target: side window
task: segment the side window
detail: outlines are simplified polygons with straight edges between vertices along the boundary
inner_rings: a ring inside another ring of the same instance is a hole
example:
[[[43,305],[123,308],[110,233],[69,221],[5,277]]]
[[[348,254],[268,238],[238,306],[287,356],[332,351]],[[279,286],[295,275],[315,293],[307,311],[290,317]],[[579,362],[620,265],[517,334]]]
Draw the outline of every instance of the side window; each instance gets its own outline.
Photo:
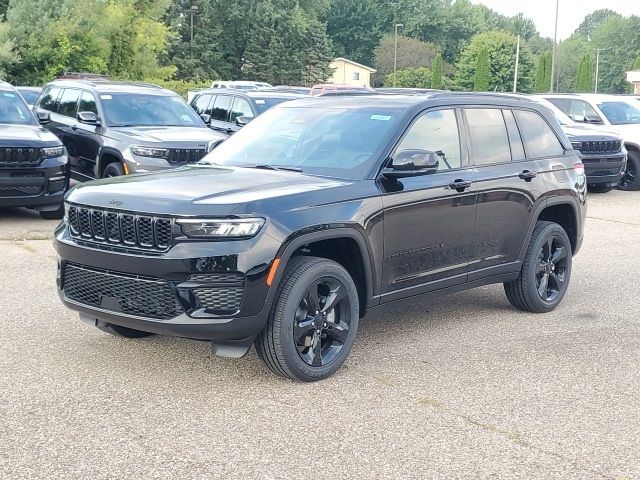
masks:
[[[525,145],[528,157],[535,158],[555,156],[559,156],[564,154],[564,148],[551,128],[543,117],[535,111],[513,110],[514,114]]]
[[[51,111],[55,111],[56,109],[57,100],[61,91],[61,88],[52,87],[54,88],[49,88],[40,100],[39,105],[38,103],[38,108],[45,110]]]
[[[428,111],[421,116],[411,125],[398,146],[397,151],[412,149],[420,149],[433,151],[440,157],[439,170],[461,168],[461,158],[459,132],[458,124],[455,111],[451,109]]]
[[[58,103],[57,113],[64,116],[71,117],[75,118],[76,114],[76,109],[80,95],[80,90],[74,89],[64,89],[62,94]]]
[[[511,154],[509,141],[506,126],[501,109],[494,108],[492,109],[478,108],[476,109],[466,109],[465,112],[469,128],[471,145],[471,162],[475,165],[487,165],[501,163],[506,163],[511,161]]]
[[[89,92],[83,90],[78,107],[78,112],[92,112],[98,114],[96,103],[94,96]]]
[[[576,122],[585,122],[587,117],[595,117],[600,118],[600,117],[592,106],[586,102],[581,100],[573,100],[570,107],[569,116],[573,118]]]
[[[210,114],[209,104],[211,103],[212,95],[210,94],[202,94],[197,97],[193,103],[192,106],[199,115],[204,114]]]
[[[230,110],[233,97],[228,95],[218,95],[215,100],[211,113],[212,120],[227,122],[228,120]]]
[[[563,98],[547,98],[547,100],[553,104],[558,108],[564,113],[567,115],[570,115],[571,107],[571,103],[572,103],[571,99]]]
[[[229,121],[231,122],[235,122],[236,118],[241,117],[239,116],[253,117],[254,115],[249,103],[245,99],[240,97],[236,97],[233,104]]]
[[[513,114],[511,110],[502,110],[507,128],[511,149],[512,161],[518,161],[523,160],[526,158],[523,144],[521,136]]]

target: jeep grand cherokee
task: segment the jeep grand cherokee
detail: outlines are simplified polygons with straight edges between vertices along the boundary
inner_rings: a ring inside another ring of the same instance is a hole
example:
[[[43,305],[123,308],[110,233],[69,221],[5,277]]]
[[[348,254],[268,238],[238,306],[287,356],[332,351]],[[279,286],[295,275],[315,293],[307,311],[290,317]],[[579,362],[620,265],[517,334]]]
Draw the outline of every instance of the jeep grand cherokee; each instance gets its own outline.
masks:
[[[277,374],[307,382],[327,377],[341,366],[353,345],[360,319],[369,310],[401,300],[417,300],[492,283],[503,283],[508,300],[519,310],[545,313],[560,305],[569,285],[573,257],[582,244],[587,182],[581,160],[549,110],[529,100],[497,95],[439,93],[426,96],[368,96],[314,98],[287,102],[264,113],[216,149],[199,164],[163,173],[100,180],[76,187],[67,197],[65,221],[57,229],[54,242],[59,256],[58,285],[62,301],[85,321],[111,334],[134,338],[158,333],[211,341],[213,350],[220,355],[243,356],[254,342],[260,358]]]

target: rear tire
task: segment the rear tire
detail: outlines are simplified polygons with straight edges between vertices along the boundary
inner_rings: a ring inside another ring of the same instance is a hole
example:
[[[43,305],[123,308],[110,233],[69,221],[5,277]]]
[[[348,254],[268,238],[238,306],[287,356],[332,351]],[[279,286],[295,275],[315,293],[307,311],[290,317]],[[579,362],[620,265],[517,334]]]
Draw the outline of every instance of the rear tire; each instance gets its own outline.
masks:
[[[572,260],[572,253],[570,241],[564,229],[559,225],[553,222],[539,221],[534,229],[523,263],[519,277],[514,281],[504,283],[505,292],[510,303],[516,308],[527,312],[542,313],[552,311],[560,304],[568,288],[571,274]]]
[[[256,350],[262,361],[276,374],[287,378],[309,382],[327,378],[338,370],[348,355],[355,340],[359,317],[359,302],[357,289],[351,276],[340,264],[328,259],[306,256],[290,259],[276,294],[275,302],[266,325],[255,341]]]
[[[640,190],[640,153],[636,152],[628,152],[627,164],[624,176],[623,176],[618,185],[618,189],[628,191],[635,191]]]
[[[590,185],[592,186],[588,186],[588,191],[591,193],[607,193],[614,189],[613,188],[613,187],[609,185]]]
[[[96,326],[98,329],[104,332],[115,336],[134,339],[137,338],[142,338],[154,335],[153,333],[141,331],[117,325],[104,322],[98,322]]]
[[[119,161],[115,161],[108,164],[105,168],[103,172],[103,178],[116,177],[125,175],[124,165]]]

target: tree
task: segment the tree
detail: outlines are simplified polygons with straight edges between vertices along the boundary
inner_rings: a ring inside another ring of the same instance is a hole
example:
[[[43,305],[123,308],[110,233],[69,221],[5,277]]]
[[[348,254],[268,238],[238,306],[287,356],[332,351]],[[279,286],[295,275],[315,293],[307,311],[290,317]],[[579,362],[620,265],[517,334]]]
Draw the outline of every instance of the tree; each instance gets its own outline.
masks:
[[[397,69],[414,69],[420,67],[427,67],[431,68],[438,53],[438,47],[433,44],[423,42],[413,38],[402,36],[398,36],[397,51]],[[393,72],[395,47],[395,39],[393,35],[388,35],[383,37],[374,52],[374,67],[377,71],[374,78],[376,84],[383,84],[387,75]]]
[[[550,88],[551,76],[552,52],[549,51],[539,56],[536,71],[534,90],[537,93],[549,92]]]
[[[571,92],[574,90],[576,73],[581,59],[584,55],[589,54],[592,50],[589,42],[582,37],[574,34],[573,36],[559,43],[556,53],[556,66],[555,91],[560,92]]]
[[[513,90],[513,80],[515,71],[516,37],[512,34],[504,32],[487,32],[475,36],[460,55],[456,67],[456,83],[458,88],[469,90],[474,89],[477,69],[485,63],[477,64],[482,51],[486,49],[489,66],[489,81],[488,90],[509,91]],[[522,44],[520,51],[519,72],[517,88],[519,92],[528,93],[533,91],[534,71],[534,59],[526,44]],[[483,72],[481,79],[485,77]]]
[[[442,56],[439,52],[435,58],[433,62],[432,69],[431,83],[430,87],[434,89],[442,89],[443,85],[443,61]]]
[[[593,67],[591,57],[590,55],[584,55],[581,59],[577,72],[575,82],[575,91],[583,93],[590,92],[593,87]]]
[[[489,56],[487,48],[483,48],[480,52],[477,59],[474,77],[474,84],[473,91],[486,91],[489,89],[490,79],[490,73]]]
[[[427,67],[417,67],[419,68],[414,68],[398,70],[395,74],[393,73],[389,74],[386,78],[384,85],[386,87],[422,88],[430,88],[432,84],[432,73]]]
[[[580,36],[586,40],[591,40],[592,35],[596,28],[606,22],[610,17],[621,18],[621,15],[614,11],[609,9],[600,9],[588,14],[575,31],[574,34]]]

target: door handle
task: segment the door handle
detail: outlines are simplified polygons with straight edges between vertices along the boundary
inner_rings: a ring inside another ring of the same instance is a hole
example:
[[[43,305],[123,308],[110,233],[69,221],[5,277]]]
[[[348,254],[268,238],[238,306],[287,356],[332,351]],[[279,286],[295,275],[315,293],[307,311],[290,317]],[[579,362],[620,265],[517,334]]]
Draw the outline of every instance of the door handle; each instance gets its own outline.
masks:
[[[529,182],[534,178],[537,176],[537,172],[533,171],[525,170],[519,174],[519,178]]]
[[[461,193],[462,192],[467,189],[471,187],[472,183],[471,181],[464,180],[460,179],[456,179],[448,185],[450,189],[456,190],[456,191]]]

